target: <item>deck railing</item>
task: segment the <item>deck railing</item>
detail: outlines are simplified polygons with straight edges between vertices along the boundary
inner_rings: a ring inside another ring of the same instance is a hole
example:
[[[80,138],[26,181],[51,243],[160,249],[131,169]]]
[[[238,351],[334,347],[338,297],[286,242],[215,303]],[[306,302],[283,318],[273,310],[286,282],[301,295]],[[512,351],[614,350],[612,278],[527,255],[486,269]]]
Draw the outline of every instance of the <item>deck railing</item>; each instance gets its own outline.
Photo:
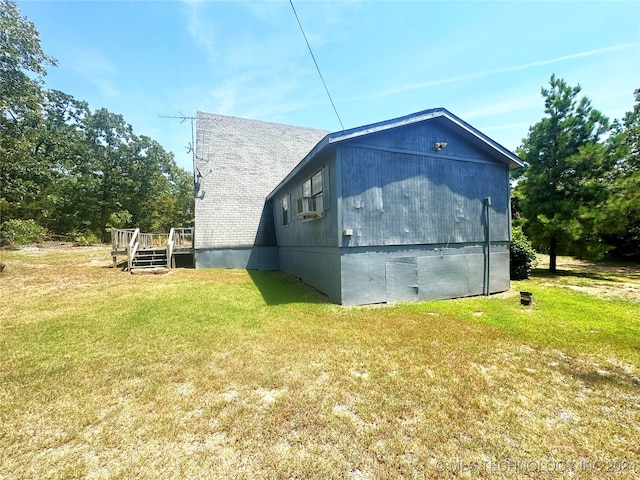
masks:
[[[113,252],[124,252],[128,246],[134,233],[136,229],[111,229],[112,249]]]
[[[171,228],[170,234],[150,233],[141,233],[138,227],[135,229],[114,229],[111,231],[112,243],[112,255],[115,267],[116,263],[116,254],[127,254],[128,260],[129,271],[137,251],[158,248],[167,248],[167,258],[170,264],[174,253],[182,253],[191,251],[193,248],[193,228]]]
[[[189,249],[193,248],[193,228],[176,228],[171,230],[174,231],[174,246],[176,250],[183,249]]]
[[[139,228],[136,228],[133,233],[131,237],[130,241],[127,247],[128,266],[128,270],[131,272],[133,261],[136,253],[140,246],[140,232]]]
[[[168,234],[150,233],[140,233],[140,249],[144,249],[161,248],[166,246],[169,235]]]
[[[166,249],[167,255],[167,259],[169,268],[173,268],[173,255],[174,241],[175,229],[171,228],[168,238],[167,243]]]

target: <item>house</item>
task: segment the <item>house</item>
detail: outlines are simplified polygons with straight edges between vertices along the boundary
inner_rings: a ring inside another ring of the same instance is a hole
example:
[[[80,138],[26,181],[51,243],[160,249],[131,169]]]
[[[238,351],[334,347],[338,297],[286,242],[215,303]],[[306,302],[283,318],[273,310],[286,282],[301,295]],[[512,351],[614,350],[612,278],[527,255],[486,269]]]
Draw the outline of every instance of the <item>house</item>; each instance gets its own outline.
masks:
[[[270,204],[265,202],[266,197],[275,187],[328,132],[324,131],[266,122],[198,112],[196,119],[196,156],[194,168],[195,192],[195,222],[194,243],[196,268],[225,268],[275,270],[279,267],[273,215]]]
[[[203,195],[196,194],[196,266],[228,266],[244,268],[277,268],[290,273],[326,294],[333,303],[352,305],[430,299],[441,299],[494,293],[509,290],[510,191],[509,171],[522,165],[514,154],[445,109],[437,108],[354,129],[327,134],[300,156],[297,165],[282,166],[280,180],[264,198],[256,194],[246,201],[244,196],[252,192],[255,177],[265,176],[263,188],[276,177],[266,170],[291,159],[281,151],[291,138],[290,152],[304,150],[305,142],[322,133],[271,124],[264,126],[264,134],[279,128],[282,136],[265,140],[273,143],[261,154],[257,145],[250,148],[241,142],[223,153],[205,152],[216,143],[206,139],[205,124],[198,115],[198,156],[196,172]],[[251,202],[251,228],[243,232],[242,240],[247,243],[253,230],[254,244],[238,243],[237,247],[248,248],[252,252],[235,265],[218,261],[217,244],[231,251],[238,224],[217,222],[217,229],[212,229],[210,215],[215,214],[216,206],[228,203],[230,210],[246,209]],[[218,179],[234,178],[233,186],[204,182],[217,169],[225,169]],[[234,169],[249,172],[249,180],[242,184],[243,173],[231,173]],[[223,197],[230,189],[235,191],[234,198]],[[250,150],[250,156],[245,159],[242,153]],[[215,193],[216,186],[223,188],[222,192]],[[208,188],[213,198],[207,199]],[[232,204],[239,197],[241,204]],[[217,136],[214,127],[210,135]]]

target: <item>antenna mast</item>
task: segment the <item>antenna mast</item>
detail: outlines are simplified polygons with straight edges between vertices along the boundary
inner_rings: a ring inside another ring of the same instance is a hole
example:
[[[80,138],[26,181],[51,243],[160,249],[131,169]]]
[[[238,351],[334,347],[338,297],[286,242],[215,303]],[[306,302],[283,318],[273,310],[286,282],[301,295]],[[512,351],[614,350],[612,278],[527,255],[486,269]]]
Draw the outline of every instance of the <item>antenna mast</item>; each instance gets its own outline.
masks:
[[[187,153],[192,153],[192,159],[194,178],[195,180],[196,168],[195,140],[194,137],[194,121],[198,117],[187,116],[180,112],[180,116],[158,116],[161,118],[175,119],[179,119],[181,124],[184,124],[189,119],[191,123],[191,142],[187,148]]]

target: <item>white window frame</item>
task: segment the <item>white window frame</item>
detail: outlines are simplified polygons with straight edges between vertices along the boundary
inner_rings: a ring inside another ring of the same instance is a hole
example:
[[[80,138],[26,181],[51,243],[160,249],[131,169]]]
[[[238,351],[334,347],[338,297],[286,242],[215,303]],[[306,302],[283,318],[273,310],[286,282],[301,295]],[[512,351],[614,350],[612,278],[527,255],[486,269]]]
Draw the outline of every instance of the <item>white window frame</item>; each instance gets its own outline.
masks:
[[[281,199],[280,205],[282,214],[282,227],[288,227],[291,222],[291,195],[287,193]]]
[[[303,182],[299,190],[299,195],[298,200],[296,203],[297,213],[299,217],[302,217],[303,222],[312,221],[324,217],[323,199],[324,195],[324,173],[322,168],[321,168]],[[305,198],[314,199],[315,205],[319,201],[321,207],[317,216],[304,216],[300,208],[301,204]]]

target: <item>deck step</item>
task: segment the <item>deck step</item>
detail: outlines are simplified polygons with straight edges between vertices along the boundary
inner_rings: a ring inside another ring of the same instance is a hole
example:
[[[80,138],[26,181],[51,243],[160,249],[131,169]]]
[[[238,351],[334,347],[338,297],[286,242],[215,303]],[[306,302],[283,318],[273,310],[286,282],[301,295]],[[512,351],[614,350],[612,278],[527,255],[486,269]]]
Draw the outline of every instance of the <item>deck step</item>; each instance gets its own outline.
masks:
[[[131,266],[131,270],[150,269],[155,269],[162,268],[167,269],[169,265],[167,257],[167,253],[165,247],[160,249],[149,249],[137,251]]]

